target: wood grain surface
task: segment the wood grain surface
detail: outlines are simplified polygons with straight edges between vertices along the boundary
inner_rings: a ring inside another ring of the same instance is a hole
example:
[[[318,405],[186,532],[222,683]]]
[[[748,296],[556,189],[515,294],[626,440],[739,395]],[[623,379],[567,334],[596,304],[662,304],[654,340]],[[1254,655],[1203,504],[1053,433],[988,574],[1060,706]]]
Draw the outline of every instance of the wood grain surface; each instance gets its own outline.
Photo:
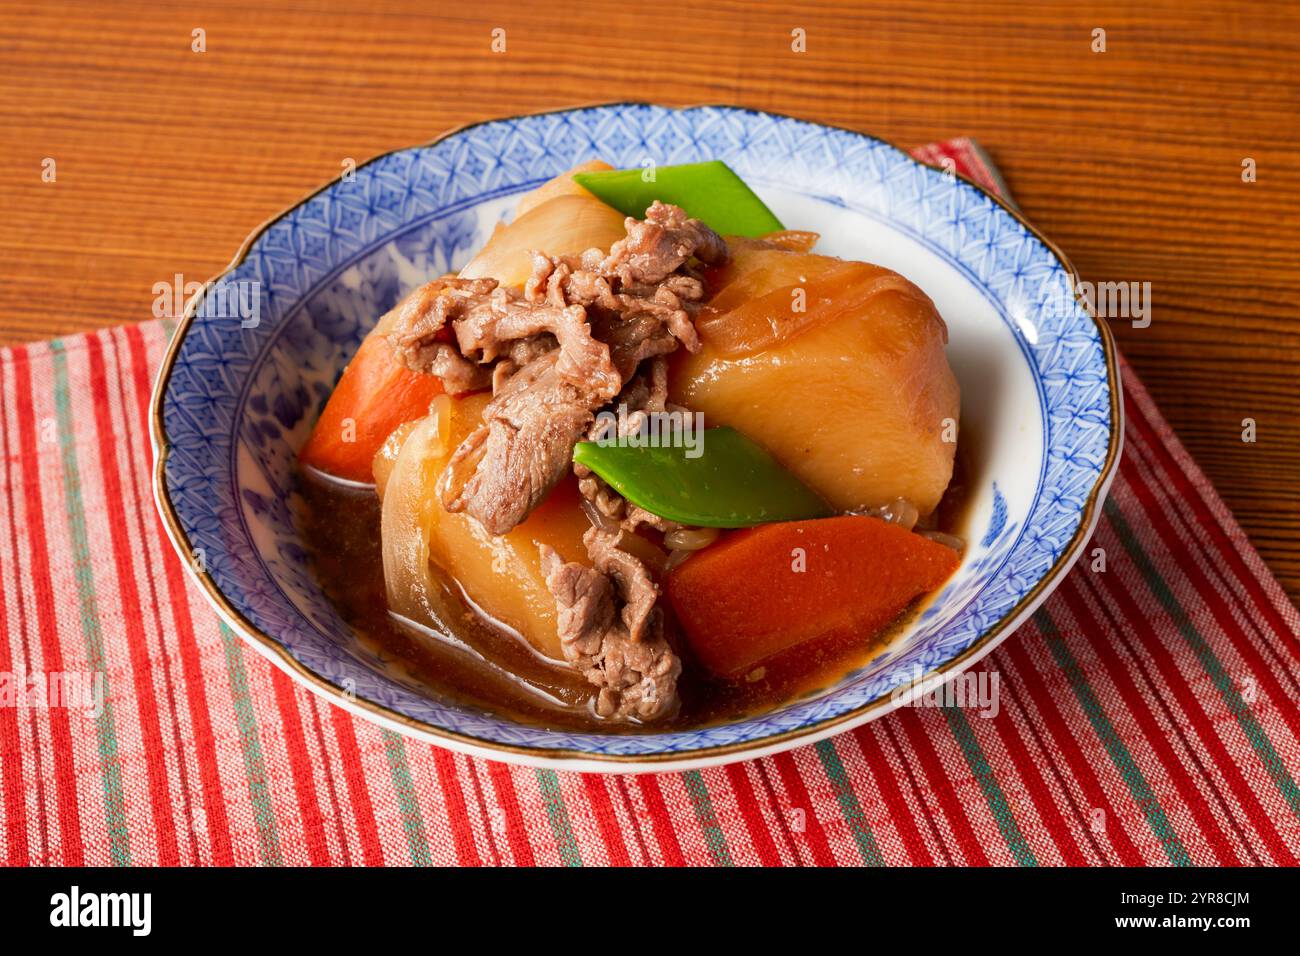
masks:
[[[1120,346],[1290,593],[1300,597],[1300,329],[1295,291],[1300,278],[1300,145],[1300,8],[1294,3],[1219,4],[1187,0],[1102,5],[987,2],[760,4],[722,0],[706,4],[433,2],[167,3],[5,3],[0,14],[0,128],[4,222],[0,234],[0,346],[150,318],[155,281],[208,278],[226,264],[250,229],[339,173],[343,162],[430,139],[453,125],[510,114],[621,98],[674,104],[734,103],[860,129],[905,146],[966,133],[989,149],[1026,214],[1070,256],[1085,281],[1152,283],[1151,325],[1114,324]],[[1241,441],[1242,419],[1257,420],[1257,442]],[[491,52],[492,29],[505,29],[506,52]],[[806,31],[806,53],[790,49],[794,29]],[[56,182],[41,180],[46,157],[56,160]],[[1256,161],[1257,182],[1242,182],[1245,159]],[[206,31],[206,52],[191,51],[196,28]],[[1106,52],[1093,52],[1096,28],[1106,30]]]

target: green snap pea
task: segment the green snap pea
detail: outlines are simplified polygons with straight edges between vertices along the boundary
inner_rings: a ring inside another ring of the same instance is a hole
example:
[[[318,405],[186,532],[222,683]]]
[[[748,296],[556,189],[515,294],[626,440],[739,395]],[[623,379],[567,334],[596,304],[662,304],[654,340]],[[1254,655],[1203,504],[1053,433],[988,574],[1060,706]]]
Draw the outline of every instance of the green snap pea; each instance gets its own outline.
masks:
[[[780,221],[737,174],[721,161],[707,162],[652,168],[575,173],[574,180],[609,205],[629,216],[644,218],[647,208],[656,200],[681,207],[690,217],[698,219],[721,235],[756,237],[785,228]],[[647,181],[652,171],[654,181]]]
[[[722,528],[739,528],[769,523],[831,516],[834,512],[822,499],[768,454],[762,447],[730,427],[718,427],[696,431],[687,443],[682,432],[670,432],[656,443],[637,446],[614,440],[580,442],[575,448],[572,460],[589,468],[628,501],[656,515],[685,525]]]

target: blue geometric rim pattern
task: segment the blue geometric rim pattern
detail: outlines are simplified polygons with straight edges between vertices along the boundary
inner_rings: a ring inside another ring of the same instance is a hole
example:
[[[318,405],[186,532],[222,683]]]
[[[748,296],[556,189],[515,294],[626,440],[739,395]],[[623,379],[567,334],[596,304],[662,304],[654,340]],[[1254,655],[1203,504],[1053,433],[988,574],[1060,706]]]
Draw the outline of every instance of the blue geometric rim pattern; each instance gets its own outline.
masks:
[[[673,110],[645,104],[620,104],[487,122],[432,143],[382,156],[303,202],[265,228],[224,282],[260,284],[261,314],[257,326],[201,313],[182,329],[163,388],[161,412],[166,452],[162,489],[179,529],[230,608],[326,684],[439,732],[516,750],[614,757],[697,753],[806,731],[873,703],[917,674],[933,671],[969,650],[1037,588],[1082,527],[1111,459],[1113,381],[1101,330],[1073,299],[1064,309],[1050,291],[1068,278],[1064,265],[1035,234],[979,189],[918,163],[890,145],[860,134],[729,106]],[[971,571],[949,585],[921,616],[911,643],[884,666],[855,673],[828,693],[725,726],[633,736],[541,730],[437,699],[385,671],[363,650],[314,583],[295,525],[293,457],[342,367],[376,319],[413,286],[457,266],[487,238],[497,215],[483,205],[519,192],[596,155],[619,167],[722,159],[749,181],[811,196],[885,222],[919,240],[975,284],[1001,315],[1023,351],[1042,404],[1047,455],[1035,500],[1022,522],[1007,522],[1005,502],[995,488],[994,517],[975,548]],[[1032,342],[1009,316],[1027,313],[1038,330]]]

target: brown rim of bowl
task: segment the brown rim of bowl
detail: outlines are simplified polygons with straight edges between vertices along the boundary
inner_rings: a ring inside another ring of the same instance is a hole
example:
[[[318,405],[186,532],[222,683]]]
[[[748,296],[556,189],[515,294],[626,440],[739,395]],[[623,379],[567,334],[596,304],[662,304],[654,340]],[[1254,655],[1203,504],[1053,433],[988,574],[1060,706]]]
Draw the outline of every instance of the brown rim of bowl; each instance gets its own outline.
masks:
[[[154,449],[153,492],[169,536],[193,579],[201,585],[211,603],[250,640],[258,643],[284,669],[298,676],[320,694],[346,709],[364,711],[427,736],[468,747],[532,759],[633,765],[709,760],[755,750],[767,750],[785,743],[795,747],[802,738],[825,735],[834,727],[870,715],[893,703],[890,692],[851,710],[804,727],[742,742],[690,750],[635,755],[605,754],[562,748],[526,747],[495,742],[439,728],[373,702],[356,697],[299,662],[280,643],[264,633],[232,605],[207,572],[198,572],[186,557],[193,552],[188,538],[181,527],[166,486],[165,469],[169,448],[162,417],[163,398],[181,344],[207,287],[223,278],[241,264],[255,241],[270,227],[294,209],[343,180],[341,174],[264,221],[248,235],[229,264],[189,300],[160,365],[150,403],[150,428]],[[926,676],[947,678],[960,672],[967,662],[984,654],[1011,632],[1008,628],[1029,608],[1036,605],[1078,557],[1076,553],[1092,532],[1103,492],[1113,476],[1122,443],[1121,383],[1114,341],[1109,328],[1077,292],[1075,296],[1098,330],[1112,387],[1109,391],[1111,420],[1108,454],[1080,514],[1080,522],[1067,546],[1032,589],[971,646]],[[677,108],[636,101],[614,101],[572,106],[474,122],[454,127],[425,143],[384,151],[358,164],[357,169],[395,153],[429,147],[458,134],[490,122],[605,107],[648,106],[677,110],[715,108],[737,110],[817,125],[874,140],[892,148],[916,164],[934,169],[887,140],[855,130],[759,109],[723,104],[701,104]],[[951,173],[992,200],[1051,252],[1071,275],[1077,275],[1068,257],[1011,205],[964,175]]]

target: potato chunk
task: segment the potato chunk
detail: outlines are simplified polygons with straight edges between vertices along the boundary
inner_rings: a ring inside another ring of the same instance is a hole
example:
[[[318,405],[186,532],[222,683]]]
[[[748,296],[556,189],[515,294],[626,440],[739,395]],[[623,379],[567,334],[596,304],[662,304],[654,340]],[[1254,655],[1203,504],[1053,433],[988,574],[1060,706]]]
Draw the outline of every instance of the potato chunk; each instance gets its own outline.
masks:
[[[930,299],[910,282],[887,269],[732,239],[733,262],[710,279],[716,294],[698,321],[703,347],[693,356],[680,351],[674,358],[670,379],[670,399],[704,415],[706,426],[730,425],[766,447],[778,460],[839,509],[848,511],[880,506],[900,497],[912,501],[923,515],[935,509],[952,476],[960,393],[945,356],[946,327]]]
[[[587,561],[582,538],[590,523],[582,509],[574,477],[561,482],[525,521],[503,536],[491,536],[471,516],[445,512],[435,486],[452,452],[479,423],[489,396],[481,394],[459,399],[440,397],[430,417],[397,433],[376,459],[375,472],[383,503],[382,531],[389,605],[395,611],[437,629],[439,618],[453,612],[442,598],[442,581],[450,582],[486,617],[517,633],[544,657],[564,661],[558,638],[555,601],[546,586],[540,565],[539,543],[549,544],[567,561]]]

